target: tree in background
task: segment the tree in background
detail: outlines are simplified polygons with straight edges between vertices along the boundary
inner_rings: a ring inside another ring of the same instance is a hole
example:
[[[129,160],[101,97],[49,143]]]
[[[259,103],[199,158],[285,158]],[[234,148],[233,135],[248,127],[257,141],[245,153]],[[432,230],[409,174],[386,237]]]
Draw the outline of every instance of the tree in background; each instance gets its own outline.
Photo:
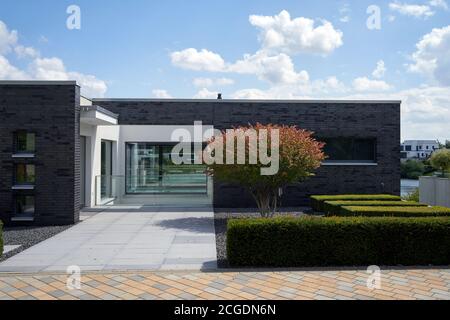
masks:
[[[401,176],[402,178],[411,179],[417,179],[422,175],[425,173],[425,168],[424,164],[420,161],[414,160],[407,160],[406,162],[402,162],[401,165]]]
[[[450,170],[450,149],[443,148],[445,149],[441,149],[434,152],[433,153],[430,159],[430,162],[433,167],[441,172],[441,176],[444,177],[446,172],[446,171]]]
[[[319,167],[325,156],[322,150],[324,144],[315,140],[312,136],[312,132],[300,129],[294,126],[265,125],[257,124],[255,126],[251,125],[235,128],[235,131],[246,132],[257,132],[259,137],[260,132],[264,129],[268,132],[267,136],[269,141],[266,142],[270,151],[273,143],[270,138],[272,130],[278,130],[279,141],[277,146],[279,151],[279,167],[278,172],[272,175],[261,175],[261,168],[267,167],[267,165],[262,164],[259,156],[255,164],[250,164],[249,157],[250,151],[255,151],[249,142],[249,135],[244,134],[245,140],[245,164],[231,164],[221,163],[208,164],[208,172],[213,175],[215,179],[228,183],[237,184],[244,187],[248,190],[255,200],[262,217],[273,217],[277,210],[279,203],[280,189],[289,184],[301,182],[314,175],[313,171]],[[222,136],[224,147],[224,159],[227,152],[225,147],[227,137],[226,132],[222,132]],[[237,153],[237,138],[233,137],[234,141],[231,145],[233,145],[233,158]],[[213,143],[215,139],[214,137],[209,143]],[[260,145],[258,142],[257,149]]]

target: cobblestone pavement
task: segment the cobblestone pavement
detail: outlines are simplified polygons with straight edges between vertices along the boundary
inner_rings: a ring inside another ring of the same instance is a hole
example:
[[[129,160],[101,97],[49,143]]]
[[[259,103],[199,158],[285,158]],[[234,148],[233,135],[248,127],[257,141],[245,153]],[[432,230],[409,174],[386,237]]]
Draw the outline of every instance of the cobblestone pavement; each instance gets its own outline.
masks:
[[[248,299],[400,299],[443,299],[450,300],[450,269],[390,269],[381,271],[381,289],[367,289],[368,273],[364,270],[322,270],[238,272],[139,272],[106,272],[81,274],[81,290],[67,290],[67,274],[0,274],[0,300],[5,299],[103,299],[107,300],[116,299]]]

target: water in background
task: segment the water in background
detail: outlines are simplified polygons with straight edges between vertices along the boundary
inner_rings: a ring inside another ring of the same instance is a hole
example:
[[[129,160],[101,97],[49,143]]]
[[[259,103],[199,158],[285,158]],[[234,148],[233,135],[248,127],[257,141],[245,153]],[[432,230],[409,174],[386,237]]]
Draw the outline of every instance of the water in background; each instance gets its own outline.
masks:
[[[404,196],[416,190],[419,186],[419,180],[401,179],[401,196]]]

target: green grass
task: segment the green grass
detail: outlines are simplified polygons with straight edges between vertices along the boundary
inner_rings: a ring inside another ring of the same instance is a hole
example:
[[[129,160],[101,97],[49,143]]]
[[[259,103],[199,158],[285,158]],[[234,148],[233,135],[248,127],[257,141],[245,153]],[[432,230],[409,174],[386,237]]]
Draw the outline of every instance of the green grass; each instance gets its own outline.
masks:
[[[368,201],[356,201],[341,200],[337,201],[325,201],[322,206],[324,207],[323,211],[328,215],[338,215],[342,211],[340,207],[347,206],[376,206],[383,207],[387,206],[392,207],[392,206],[399,207],[426,207],[427,205],[416,202],[408,201],[382,201],[378,200]]]
[[[388,201],[400,201],[401,199],[399,196],[383,194],[374,194],[370,195],[366,194],[349,194],[345,195],[314,195],[310,197],[310,201],[312,209],[319,212],[323,212],[324,208],[323,207],[324,202],[327,201],[348,200],[357,201],[381,200]]]
[[[450,208],[441,207],[437,206],[431,207],[387,207],[353,206],[345,206],[335,215],[346,216],[368,216],[373,217],[377,216],[404,217],[446,217],[450,216]]]

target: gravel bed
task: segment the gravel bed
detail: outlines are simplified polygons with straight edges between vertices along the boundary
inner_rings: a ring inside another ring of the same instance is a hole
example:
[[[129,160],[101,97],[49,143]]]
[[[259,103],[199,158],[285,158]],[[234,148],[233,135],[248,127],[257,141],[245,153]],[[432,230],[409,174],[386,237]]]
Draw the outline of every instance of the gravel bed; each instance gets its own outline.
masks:
[[[3,227],[3,235],[4,245],[21,245],[21,247],[7,253],[0,257],[0,261],[3,261],[20,252],[39,243],[71,227],[73,225],[69,225],[65,226],[56,226],[34,227]]]
[[[236,211],[230,212],[223,211],[219,211],[214,213],[214,217],[216,240],[217,262],[219,268],[228,268],[229,266],[227,259],[226,248],[226,239],[227,223],[228,219],[251,218],[259,218],[260,214],[256,212],[252,212],[244,211],[236,213]],[[275,216],[294,216],[298,217],[309,214],[313,214],[309,208],[295,208],[291,211],[281,212]]]

